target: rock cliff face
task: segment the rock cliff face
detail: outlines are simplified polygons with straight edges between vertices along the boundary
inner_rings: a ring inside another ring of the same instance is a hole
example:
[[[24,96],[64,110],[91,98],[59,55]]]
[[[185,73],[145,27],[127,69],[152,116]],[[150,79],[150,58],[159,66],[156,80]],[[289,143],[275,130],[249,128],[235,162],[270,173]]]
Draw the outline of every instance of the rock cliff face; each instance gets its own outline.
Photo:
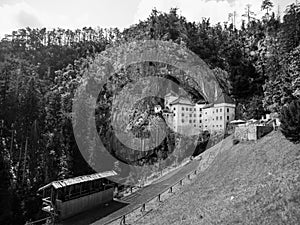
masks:
[[[186,92],[178,80],[173,78],[172,82],[161,79],[161,82],[155,82],[154,79],[144,79],[146,72],[143,76],[138,73],[137,80],[138,85],[134,82],[128,82],[114,97],[105,99],[100,95],[101,102],[110,105],[111,112],[107,113],[107,117],[99,117],[98,120],[103,122],[98,124],[102,126],[112,125],[109,131],[102,134],[102,139],[106,146],[116,157],[124,162],[134,165],[147,164],[152,164],[169,157],[173,155],[170,159],[171,163],[180,160],[193,154],[195,148],[194,139],[181,141],[174,141],[177,139],[181,140],[182,136],[173,133],[168,127],[164,119],[160,113],[155,113],[153,108],[157,105],[164,107],[163,97],[172,90],[180,94],[185,94]],[[156,78],[164,78],[168,79],[170,75],[165,76],[161,71]],[[136,65],[135,69],[146,70],[142,68],[147,66]],[[173,71],[178,73],[178,69],[169,68],[169,74]],[[165,65],[157,65],[159,71]],[[129,70],[133,70],[132,66]]]
[[[97,99],[95,118],[98,132],[104,147],[101,151],[108,152],[122,162],[132,165],[138,165],[146,163],[153,164],[168,157],[172,152],[179,152],[173,157],[174,161],[186,155],[187,149],[191,156],[195,150],[194,139],[176,142],[177,136],[167,126],[163,118],[154,112],[154,105],[160,105],[164,107],[163,97],[172,90],[180,95],[190,95],[195,103],[204,100],[212,103],[218,99],[223,92],[212,70],[198,57],[171,43],[150,42],[146,44],[142,41],[128,44],[106,51],[100,56],[96,56],[94,61],[88,69],[83,81],[86,85],[82,89],[83,94],[78,104],[81,108],[81,101],[83,105]],[[83,141],[82,147],[88,156],[89,160],[93,161],[95,166],[103,155],[97,153],[96,147],[98,143],[95,137],[90,137]],[[80,135],[86,136],[86,133],[94,133],[87,128],[81,130]],[[82,112],[89,112],[92,104],[87,108],[82,107]],[[89,115],[89,124],[94,123],[93,118]],[[187,142],[184,146],[174,144]],[[99,86],[102,87],[99,95]],[[182,135],[177,137],[182,140]],[[80,124],[85,128],[85,124]]]
[[[137,160],[147,157],[156,156],[161,151],[165,152],[164,155],[173,152],[173,150],[165,147],[175,145],[169,142],[170,138],[170,134],[164,119],[161,115],[154,112],[155,105],[161,105],[164,109],[164,96],[171,91],[183,95],[188,95],[196,102],[204,100],[199,84],[203,80],[194,75],[187,74],[179,69],[162,63],[141,63],[132,65],[116,74],[109,81],[107,85],[111,88],[112,97],[103,102],[110,102],[111,113],[107,119],[112,126],[112,131],[117,135],[113,140],[119,144],[112,147],[110,143],[106,143],[112,151],[119,152],[123,160],[138,163]],[[131,151],[132,154],[127,154]],[[144,140],[139,139],[143,137]],[[113,151],[111,148],[115,148]]]

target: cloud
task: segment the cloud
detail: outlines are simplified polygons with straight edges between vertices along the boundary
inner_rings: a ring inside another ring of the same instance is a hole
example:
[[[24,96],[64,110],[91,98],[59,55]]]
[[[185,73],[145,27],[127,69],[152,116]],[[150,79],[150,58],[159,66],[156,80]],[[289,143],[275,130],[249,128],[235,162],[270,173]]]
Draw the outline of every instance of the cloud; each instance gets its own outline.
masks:
[[[150,14],[152,9],[155,7],[157,10],[167,12],[173,7],[179,8],[179,13],[190,21],[200,22],[204,16],[204,18],[210,18],[210,22],[213,24],[225,22],[227,22],[229,13],[236,12],[236,25],[238,28],[241,24],[246,18],[241,16],[245,13],[246,4],[251,4],[251,10],[257,14],[257,18],[261,18],[263,16],[264,12],[261,11],[261,4],[262,0],[249,0],[245,1],[237,0],[186,0],[182,1],[176,0],[168,0],[164,1],[158,0],[141,0],[139,4],[138,9],[135,15],[134,23],[136,23],[140,20],[146,19]],[[278,0],[274,0],[274,4],[278,4]],[[279,0],[287,2],[292,0]],[[277,7],[274,7],[275,12]]]
[[[211,1],[222,2],[226,1],[227,2],[232,6],[235,5],[236,1],[237,0],[205,0],[206,2]]]
[[[134,18],[136,23],[140,20],[145,20],[150,14],[152,9],[155,7],[157,10],[167,12],[172,8],[176,7],[179,8],[179,13],[184,16],[191,21],[201,21],[203,17],[210,18],[213,23],[221,22],[227,20],[229,12],[233,11],[233,7],[228,1],[222,0],[183,0],[185,1],[171,0],[164,1],[156,0],[141,0]]]
[[[179,4],[178,0],[164,0],[166,1],[158,0],[141,0],[137,8],[137,10],[134,17],[134,23],[138,23],[140,19],[141,20],[145,20],[150,14],[152,10],[152,9],[156,8],[157,10],[166,12],[168,11],[172,8],[178,7],[179,9]]]
[[[21,10],[17,15],[16,19],[18,23],[21,27],[28,27],[26,26],[33,27],[41,27],[42,25],[38,18],[34,15],[25,11]]]
[[[210,18],[211,23],[224,22],[228,20],[228,14],[236,11],[237,15],[236,21],[238,27],[242,19],[241,15],[245,12],[245,7],[248,3],[252,5],[251,9],[257,13],[257,18],[261,18],[262,13],[260,10],[262,0],[249,0],[245,1],[239,0],[131,0],[127,1],[121,0],[74,0],[70,1],[64,0],[43,0],[0,0],[0,38],[14,30],[28,26],[33,27],[45,27],[49,29],[60,27],[72,29],[81,28],[85,26],[115,27],[124,28],[147,18],[150,14],[152,9],[155,8],[160,11],[168,12],[173,7],[179,8],[179,13],[190,21],[200,22],[203,17]],[[273,11],[277,11],[277,4],[280,3],[282,12],[287,5],[295,0],[273,0],[275,6]]]
[[[17,2],[21,2],[21,0],[1,0],[0,2],[0,6],[10,4],[8,5],[19,3]]]
[[[38,16],[38,13],[28,4],[24,2],[20,2],[22,3],[10,4],[12,5],[7,4],[3,4],[0,8],[0,21],[8,21],[0,23],[0,37],[2,37],[6,34],[10,34],[13,30],[15,30],[26,27],[26,26],[35,27],[41,27],[42,25]]]

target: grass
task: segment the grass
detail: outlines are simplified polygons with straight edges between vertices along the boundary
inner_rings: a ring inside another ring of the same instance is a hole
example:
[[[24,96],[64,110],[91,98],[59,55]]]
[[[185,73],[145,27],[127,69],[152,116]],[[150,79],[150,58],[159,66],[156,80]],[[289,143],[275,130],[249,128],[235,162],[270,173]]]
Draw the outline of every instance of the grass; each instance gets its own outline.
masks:
[[[200,166],[202,172],[188,185],[184,186],[171,197],[164,200],[160,206],[133,224],[137,224],[220,224],[300,224],[300,145],[295,145],[286,140],[280,132],[274,132],[255,142],[241,143],[233,146],[232,140],[228,140],[214,147],[203,154],[215,154],[216,156],[210,164],[208,157],[204,156]]]

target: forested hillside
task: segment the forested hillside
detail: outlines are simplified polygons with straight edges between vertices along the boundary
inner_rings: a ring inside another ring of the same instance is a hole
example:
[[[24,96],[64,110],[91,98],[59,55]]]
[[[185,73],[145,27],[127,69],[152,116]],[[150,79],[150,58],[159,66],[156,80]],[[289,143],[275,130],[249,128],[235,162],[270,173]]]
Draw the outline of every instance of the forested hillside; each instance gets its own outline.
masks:
[[[74,30],[56,29],[52,30],[42,29],[24,28],[7,35],[0,42],[0,177],[0,224],[21,224],[30,219],[38,219],[40,203],[36,196],[37,189],[50,181],[94,172],[85,161],[78,150],[73,134],[71,118],[72,102],[75,90],[81,82],[81,78],[89,63],[96,55],[109,47],[136,40],[159,40],[172,41],[188,48],[205,61],[214,71],[221,86],[238,104],[237,117],[245,119],[260,118],[265,112],[279,112],[283,106],[300,96],[300,5],[289,5],[282,18],[268,10],[263,18],[246,17],[240,28],[231,23],[211,25],[209,19],[205,18],[201,21],[187,21],[185,17],[179,14],[177,9],[172,9],[167,13],[153,10],[148,19],[121,31],[117,29],[100,29],[86,28]],[[109,139],[109,113],[112,94],[111,89],[103,88],[96,111],[103,116],[98,118],[100,135],[105,135],[108,144],[114,141]],[[129,81],[135,78],[135,69],[153,67],[156,71],[162,71],[163,65],[149,63],[126,69],[115,76],[112,82],[120,88]],[[156,153],[156,159],[166,158],[166,148],[175,141],[171,136]],[[270,6],[264,8],[270,10]]]

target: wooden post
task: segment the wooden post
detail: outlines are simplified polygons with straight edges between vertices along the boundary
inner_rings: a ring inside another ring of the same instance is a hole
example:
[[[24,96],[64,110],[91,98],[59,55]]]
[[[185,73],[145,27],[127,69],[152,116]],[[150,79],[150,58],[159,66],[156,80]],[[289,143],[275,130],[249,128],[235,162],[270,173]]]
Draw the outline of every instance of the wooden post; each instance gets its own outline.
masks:
[[[54,197],[53,194],[54,196],[53,191],[53,187],[51,186],[50,200],[52,204]]]
[[[157,201],[158,199],[158,202],[161,202],[161,195],[159,193],[158,197]]]
[[[173,189],[172,191],[172,187],[170,187],[169,192],[170,193],[172,193]]]
[[[188,174],[188,178],[190,181],[190,174]]]
[[[70,200],[71,196],[71,187],[74,188],[71,186],[69,186],[68,193],[68,197]]]
[[[120,225],[125,225],[126,223],[125,218],[127,217],[124,215],[121,220],[120,223]]]
[[[180,180],[180,184],[182,187],[183,183],[183,180]]]
[[[141,209],[142,214],[145,210],[145,204],[143,204],[141,208]]]
[[[82,183],[78,184],[80,185],[79,194],[81,197],[82,193]]]
[[[95,181],[91,181],[90,183],[89,181],[89,186],[88,193],[90,193],[94,190],[92,188],[93,186],[93,182]]]

